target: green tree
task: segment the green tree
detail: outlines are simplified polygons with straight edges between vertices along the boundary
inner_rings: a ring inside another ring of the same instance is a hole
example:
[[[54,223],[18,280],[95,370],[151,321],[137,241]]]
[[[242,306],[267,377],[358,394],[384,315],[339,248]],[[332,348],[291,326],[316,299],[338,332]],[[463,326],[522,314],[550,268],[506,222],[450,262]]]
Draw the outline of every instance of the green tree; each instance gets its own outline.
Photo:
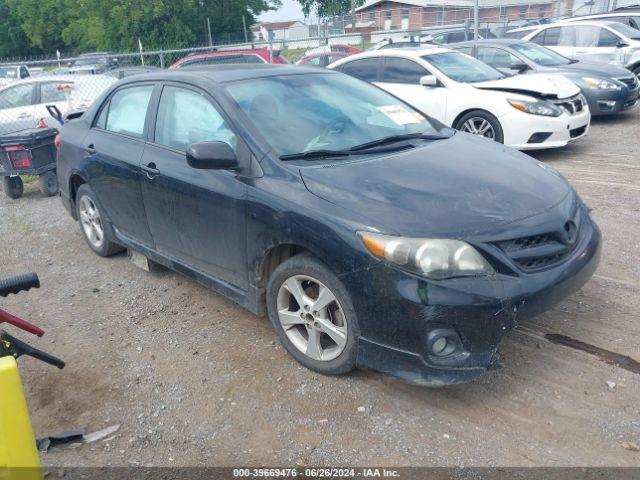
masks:
[[[327,18],[335,16],[348,14],[351,10],[351,0],[298,0],[301,6],[303,13],[307,16],[313,13],[314,14],[321,18]],[[359,6],[363,4],[365,0],[355,0],[355,5]]]
[[[6,0],[0,0],[0,57],[12,57],[32,55],[40,52],[37,49],[30,46],[28,39],[21,27],[19,20],[11,10]]]

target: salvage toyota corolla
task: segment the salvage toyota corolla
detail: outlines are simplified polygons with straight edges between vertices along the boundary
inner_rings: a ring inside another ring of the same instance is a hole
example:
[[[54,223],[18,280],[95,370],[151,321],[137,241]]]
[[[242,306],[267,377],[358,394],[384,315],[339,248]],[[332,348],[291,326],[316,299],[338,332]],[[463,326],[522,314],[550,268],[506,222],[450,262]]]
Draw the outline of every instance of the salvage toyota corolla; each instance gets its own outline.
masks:
[[[599,261],[601,235],[584,204],[563,177],[553,169],[517,151],[473,135],[449,129],[375,86],[336,72],[289,66],[226,65],[212,68],[140,75],[113,85],[82,117],[68,122],[62,127],[58,171],[63,203],[78,223],[90,249],[104,257],[126,248],[195,279],[260,315],[267,313],[286,350],[303,365],[323,374],[342,374],[358,367],[384,372],[418,384],[434,386],[468,381],[484,373],[495,361],[498,343],[519,321],[546,310],[583,285],[593,273]]]

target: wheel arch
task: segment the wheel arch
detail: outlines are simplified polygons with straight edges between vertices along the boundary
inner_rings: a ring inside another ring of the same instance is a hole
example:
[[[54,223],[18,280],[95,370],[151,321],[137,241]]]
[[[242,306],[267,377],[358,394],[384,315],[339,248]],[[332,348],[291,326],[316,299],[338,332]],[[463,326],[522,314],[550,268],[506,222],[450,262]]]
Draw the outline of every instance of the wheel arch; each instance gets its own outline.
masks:
[[[77,192],[81,185],[88,184],[87,180],[82,173],[76,171],[72,173],[69,177],[68,187],[69,195],[69,201],[71,205],[71,214],[74,219],[77,220],[77,215],[75,206],[76,204],[76,196]]]

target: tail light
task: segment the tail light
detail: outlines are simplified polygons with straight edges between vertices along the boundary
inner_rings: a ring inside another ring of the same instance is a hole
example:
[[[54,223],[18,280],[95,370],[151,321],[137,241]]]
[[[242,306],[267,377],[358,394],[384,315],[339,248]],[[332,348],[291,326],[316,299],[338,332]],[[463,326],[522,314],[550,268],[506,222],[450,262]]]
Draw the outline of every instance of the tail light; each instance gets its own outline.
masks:
[[[55,148],[58,150],[60,150],[61,144],[60,136],[58,133],[55,137],[54,142]]]
[[[11,146],[7,147],[4,147],[14,168],[22,168],[31,167],[31,162],[30,153],[28,149],[24,146]]]

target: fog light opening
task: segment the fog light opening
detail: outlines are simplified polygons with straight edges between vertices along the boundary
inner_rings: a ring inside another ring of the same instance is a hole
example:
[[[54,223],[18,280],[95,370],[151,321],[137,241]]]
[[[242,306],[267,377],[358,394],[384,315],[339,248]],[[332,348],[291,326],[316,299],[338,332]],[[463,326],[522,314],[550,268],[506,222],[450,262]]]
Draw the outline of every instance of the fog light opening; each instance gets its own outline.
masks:
[[[459,350],[460,344],[459,338],[455,332],[447,329],[438,329],[440,330],[435,330],[430,333],[428,341],[428,347],[430,354],[439,357],[444,357],[452,354]]]

